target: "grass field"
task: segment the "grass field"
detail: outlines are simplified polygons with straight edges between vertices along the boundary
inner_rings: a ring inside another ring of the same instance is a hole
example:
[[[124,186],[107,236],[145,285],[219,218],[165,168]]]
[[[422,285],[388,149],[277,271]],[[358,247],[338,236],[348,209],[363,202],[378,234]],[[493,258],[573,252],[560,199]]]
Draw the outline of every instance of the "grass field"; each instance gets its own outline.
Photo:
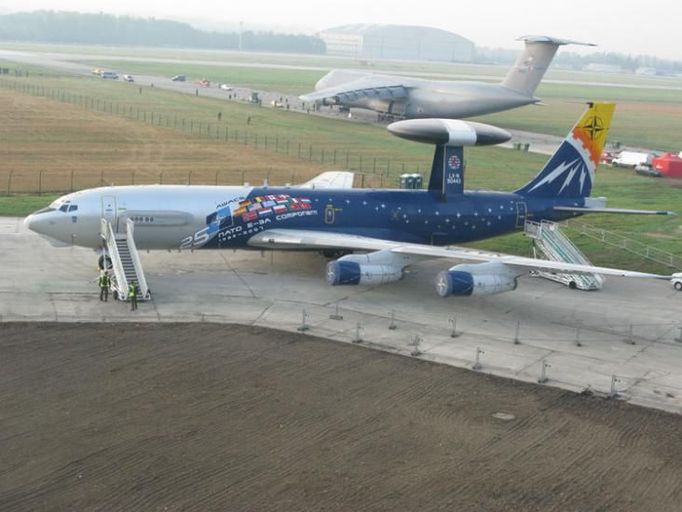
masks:
[[[140,95],[137,87],[87,78],[61,78],[43,77],[39,81],[18,79],[71,94],[109,102],[110,114],[105,102],[96,107],[107,112],[93,112],[87,104],[71,105],[51,99],[0,89],[0,100],[9,107],[0,112],[0,137],[9,143],[3,146],[0,164],[0,191],[12,172],[15,186],[19,175],[24,178],[26,192],[34,193],[39,179],[44,190],[51,190],[48,184],[57,181],[63,185],[74,172],[74,189],[112,183],[187,182],[191,170],[193,183],[237,184],[244,180],[258,183],[268,175],[272,183],[300,181],[324,169],[345,168],[344,151],[350,152],[352,164],[363,158],[365,171],[374,157],[378,158],[379,165],[372,184],[379,185],[379,174],[384,184],[395,184],[402,169],[396,162],[406,162],[409,172],[419,165],[422,172],[430,164],[431,150],[428,146],[410,143],[388,136],[382,127],[283,111],[147,88]],[[637,176],[628,171],[606,168],[599,171],[593,195],[610,197],[609,206],[674,210],[682,210],[682,190],[667,182]],[[526,182],[546,160],[543,156],[494,148],[476,148],[468,152],[467,188],[512,190]],[[682,255],[682,227],[679,218],[595,216],[584,220],[592,224],[620,232]],[[269,149],[214,138],[217,111],[223,112],[223,125],[249,134],[292,141],[289,155]],[[151,124],[129,113],[138,110],[162,113],[166,121],[174,115],[213,125],[201,135]],[[609,250],[586,240],[587,251],[596,263],[642,268],[644,263],[624,252]],[[475,244],[486,249],[528,254],[528,242],[518,234]],[[318,157],[322,148],[329,156],[335,149],[340,155],[336,166],[296,157],[296,141],[305,141]],[[41,198],[6,198],[0,204],[3,212],[17,214],[31,211]],[[395,163],[390,170],[382,162],[388,158]],[[581,107],[575,104],[575,120]],[[110,105],[122,106],[119,111]]]
[[[181,183],[241,184],[244,179],[262,181],[268,177],[276,184],[293,180],[304,181],[318,173],[320,165],[297,158],[278,155],[276,162],[269,154],[250,147],[199,137],[189,137],[183,133],[103,113],[95,112],[43,98],[0,90],[0,102],[5,106],[0,111],[0,139],[4,141],[0,148],[0,192],[27,193],[76,190],[105,184]],[[0,212],[16,214],[33,210],[40,199],[36,197],[29,199],[4,197],[0,203]]]

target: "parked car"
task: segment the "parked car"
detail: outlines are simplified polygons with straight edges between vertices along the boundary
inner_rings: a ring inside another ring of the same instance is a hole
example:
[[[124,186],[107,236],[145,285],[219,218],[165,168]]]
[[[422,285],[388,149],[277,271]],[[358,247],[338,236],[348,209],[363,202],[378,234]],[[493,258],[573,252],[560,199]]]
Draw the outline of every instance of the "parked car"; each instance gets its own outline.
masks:
[[[176,75],[172,77],[171,80],[175,82],[185,82],[186,80],[186,76],[184,75]]]
[[[117,80],[118,78],[118,74],[112,71],[102,71],[100,75],[102,79],[110,79]]]
[[[671,282],[675,290],[682,292],[682,273],[675,273],[677,274],[673,274],[673,278],[672,278]]]
[[[232,91],[233,89],[233,87],[228,84],[223,84],[225,83],[219,85],[220,89],[226,91]]]
[[[130,75],[126,74],[123,75],[123,80],[127,82],[133,83],[134,81],[134,77]]]

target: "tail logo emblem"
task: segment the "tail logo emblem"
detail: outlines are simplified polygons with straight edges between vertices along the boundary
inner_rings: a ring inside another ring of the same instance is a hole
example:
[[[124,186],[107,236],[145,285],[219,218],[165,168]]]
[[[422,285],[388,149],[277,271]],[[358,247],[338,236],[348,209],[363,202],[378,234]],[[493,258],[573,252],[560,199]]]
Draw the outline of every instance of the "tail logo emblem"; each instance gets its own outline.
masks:
[[[458,170],[461,166],[461,162],[457,155],[453,155],[449,157],[448,161],[448,165],[450,169],[454,170]]]
[[[596,116],[594,116],[582,127],[589,135],[591,140],[595,140],[604,130],[604,126],[602,120]]]

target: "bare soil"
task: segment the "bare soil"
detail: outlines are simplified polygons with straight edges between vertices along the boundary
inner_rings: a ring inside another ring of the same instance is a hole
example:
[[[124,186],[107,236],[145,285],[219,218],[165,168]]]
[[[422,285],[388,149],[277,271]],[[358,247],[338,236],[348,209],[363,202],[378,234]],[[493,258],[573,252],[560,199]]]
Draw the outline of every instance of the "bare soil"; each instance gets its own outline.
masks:
[[[679,511],[682,500],[682,450],[680,417],[612,401],[517,382],[310,337],[250,327],[204,324],[153,325],[149,324],[4,324],[0,331],[0,511],[46,510],[347,511]],[[513,419],[495,418],[496,412],[512,415]]]

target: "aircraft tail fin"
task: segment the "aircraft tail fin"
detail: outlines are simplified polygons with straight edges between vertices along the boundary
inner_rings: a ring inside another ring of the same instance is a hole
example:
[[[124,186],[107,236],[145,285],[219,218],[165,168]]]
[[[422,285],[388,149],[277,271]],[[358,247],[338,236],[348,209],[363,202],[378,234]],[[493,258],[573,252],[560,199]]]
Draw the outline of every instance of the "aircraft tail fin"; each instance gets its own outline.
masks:
[[[525,48],[514,65],[509,71],[502,83],[503,86],[529,97],[533,97],[536,90],[557,51],[560,45],[577,44],[591,46],[595,45],[544,36],[525,36],[518,39],[525,41]]]
[[[589,104],[588,108],[556,151],[536,177],[516,192],[522,195],[532,197],[552,198],[556,197],[571,198],[582,198],[590,196],[592,189],[596,168],[601,158],[615,108],[615,103],[599,102]]]

